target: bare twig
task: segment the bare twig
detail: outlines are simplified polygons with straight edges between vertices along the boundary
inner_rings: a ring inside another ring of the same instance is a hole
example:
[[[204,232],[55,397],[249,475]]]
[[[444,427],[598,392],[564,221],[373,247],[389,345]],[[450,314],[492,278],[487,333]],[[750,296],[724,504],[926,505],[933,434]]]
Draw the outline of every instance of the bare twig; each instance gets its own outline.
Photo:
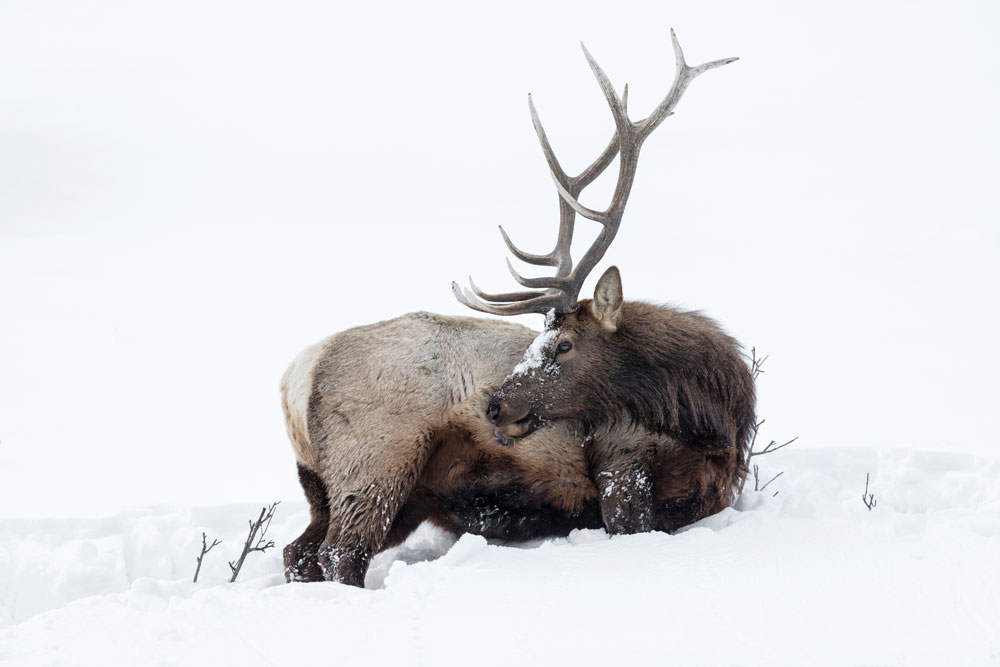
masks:
[[[797,441],[798,437],[796,437],[778,446],[776,440],[771,440],[769,444],[762,450],[756,451],[751,450],[748,457],[748,460],[754,456],[759,456],[777,451]]]
[[[782,475],[784,471],[782,471],[775,475],[762,486],[759,486],[759,468],[757,464],[754,464],[753,468],[754,478],[755,482],[754,491],[758,491],[762,492],[775,480]],[[777,495],[777,491],[776,493],[773,495]]]
[[[248,521],[249,527],[249,532],[241,554],[237,561],[230,561],[229,565],[232,572],[231,583],[235,581],[247,556],[251,553],[257,551],[263,552],[270,548],[274,547],[274,542],[270,540],[265,541],[265,536],[279,502],[275,502],[268,507],[263,507],[257,521]]]
[[[746,460],[748,465],[753,457],[772,453],[790,445],[796,441],[798,436],[778,445],[776,440],[772,440],[762,449],[756,449],[756,443],[760,429],[766,420],[762,419],[752,425]],[[759,356],[755,347],[751,347],[750,370],[755,382],[763,372],[763,365],[769,359],[769,355]],[[754,491],[762,491],[783,472],[778,473],[762,486],[759,486],[759,474],[758,467],[755,463],[753,467],[755,484]],[[737,494],[742,495],[746,481],[746,477],[741,482]],[[779,493],[775,492],[772,497]]]
[[[769,357],[769,355],[759,358],[757,357],[756,348],[752,346],[751,351],[751,372],[755,381],[763,372],[762,367]]]
[[[220,540],[214,539],[211,545],[207,545],[207,536],[204,531],[202,534],[202,546],[200,554],[197,558],[197,567],[193,579],[193,583],[197,583],[204,556],[216,546],[222,542]]]
[[[794,443],[799,438],[796,437],[779,445],[775,440],[771,440],[767,446],[761,450],[754,450],[757,435],[759,431],[759,427],[764,423],[763,419],[752,427],[751,441],[749,447],[748,455],[746,460],[748,464],[754,456],[759,456],[777,451]],[[775,479],[783,473],[779,473],[773,477],[766,483],[762,487],[758,488],[759,480],[758,465],[754,463],[753,467],[755,483],[754,491],[762,491]],[[746,479],[744,479],[739,488],[739,493],[742,494]],[[777,492],[772,495],[776,496]]]
[[[870,512],[877,504],[873,492],[869,494],[868,490],[869,484],[869,473],[866,473],[866,484],[864,493],[862,495],[862,499],[865,505]]]

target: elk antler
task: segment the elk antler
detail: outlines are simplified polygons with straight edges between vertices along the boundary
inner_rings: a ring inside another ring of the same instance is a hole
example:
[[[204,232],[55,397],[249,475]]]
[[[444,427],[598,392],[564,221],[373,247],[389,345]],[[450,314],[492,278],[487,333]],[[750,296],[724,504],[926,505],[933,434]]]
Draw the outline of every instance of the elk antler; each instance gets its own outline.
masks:
[[[529,264],[556,267],[553,277],[525,278],[516,272],[508,259],[508,267],[515,281],[530,290],[498,294],[481,292],[470,277],[471,292],[452,282],[452,291],[461,303],[478,311],[500,315],[546,312],[553,308],[558,312],[570,312],[576,309],[578,295],[586,278],[603,256],[617,233],[634,178],[640,148],[645,139],[669,116],[692,80],[704,72],[733,62],[739,58],[727,58],[692,67],[687,65],[675,33],[670,31],[676,59],[676,73],[672,86],[666,96],[646,119],[634,123],[627,116],[627,85],[620,99],[605,73],[583,45],[583,52],[603,92],[615,121],[616,132],[607,147],[595,161],[576,177],[568,177],[554,154],[529,94],[531,118],[560,198],[560,228],[555,248],[546,255],[533,255],[517,249],[501,226],[504,242],[515,257]],[[619,152],[621,153],[618,181],[608,208],[598,212],[579,203],[580,193],[607,168]],[[574,268],[570,252],[576,214],[600,223],[603,229],[578,264]]]

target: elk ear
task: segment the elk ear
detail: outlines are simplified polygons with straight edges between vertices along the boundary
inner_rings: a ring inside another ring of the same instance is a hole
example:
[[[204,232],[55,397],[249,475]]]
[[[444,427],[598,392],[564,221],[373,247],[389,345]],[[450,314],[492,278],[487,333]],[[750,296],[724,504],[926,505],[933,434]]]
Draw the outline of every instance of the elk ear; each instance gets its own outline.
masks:
[[[612,333],[616,331],[620,324],[623,300],[621,280],[619,270],[613,265],[602,275],[597,284],[591,306],[592,313],[607,331]]]

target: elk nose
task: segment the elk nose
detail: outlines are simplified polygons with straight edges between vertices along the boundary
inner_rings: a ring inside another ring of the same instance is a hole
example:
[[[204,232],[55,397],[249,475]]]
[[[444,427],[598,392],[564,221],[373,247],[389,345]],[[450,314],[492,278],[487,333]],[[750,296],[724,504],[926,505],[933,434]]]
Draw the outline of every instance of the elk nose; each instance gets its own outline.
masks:
[[[500,412],[500,407],[499,402],[495,399],[491,399],[486,412],[486,416],[491,424],[496,424],[499,418]]]

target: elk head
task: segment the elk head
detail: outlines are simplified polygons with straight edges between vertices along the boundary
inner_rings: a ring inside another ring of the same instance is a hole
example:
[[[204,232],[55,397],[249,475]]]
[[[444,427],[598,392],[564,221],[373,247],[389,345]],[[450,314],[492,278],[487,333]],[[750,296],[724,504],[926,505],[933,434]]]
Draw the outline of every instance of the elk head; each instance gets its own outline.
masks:
[[[529,94],[530,115],[559,196],[560,215],[559,232],[555,248],[546,255],[528,254],[515,246],[501,226],[500,232],[511,254],[528,264],[555,267],[554,277],[524,278],[507,262],[514,280],[528,290],[495,294],[483,293],[470,278],[471,292],[452,283],[453,293],[462,304],[481,312],[500,315],[535,313],[546,314],[546,326],[490,401],[486,417],[495,425],[494,434],[506,446],[535,429],[544,420],[564,417],[562,406],[581,390],[582,381],[595,370],[595,359],[609,352],[608,341],[618,331],[623,307],[620,276],[616,267],[608,269],[598,283],[593,301],[577,301],[583,283],[605,253],[617,234],[635,175],[638,157],[643,142],[673,111],[691,81],[704,72],[731,63],[738,58],[728,58],[690,67],[685,60],[674,30],[670,30],[677,65],[674,81],[666,96],[646,119],[634,122],[627,115],[628,86],[620,98],[603,70],[584,46],[583,52],[610,108],[617,131],[599,157],[578,175],[572,178],[563,169],[553,151]],[[580,193],[606,169],[620,154],[618,180],[609,206],[603,212],[591,209],[579,203]],[[600,233],[575,267],[570,252],[577,214],[601,224]]]
[[[549,312],[544,331],[535,339],[522,360],[506,379],[500,389],[492,396],[487,409],[487,417],[495,427],[494,433],[500,442],[507,445],[513,444],[513,439],[528,434],[546,420],[569,419],[588,425],[603,421],[600,416],[608,413],[605,399],[614,394],[606,390],[597,390],[602,381],[595,382],[595,378],[602,378],[606,382],[616,375],[627,357],[618,330],[622,315],[623,303],[620,276],[617,267],[610,267],[598,281],[593,300],[583,300],[573,312],[565,313]]]

